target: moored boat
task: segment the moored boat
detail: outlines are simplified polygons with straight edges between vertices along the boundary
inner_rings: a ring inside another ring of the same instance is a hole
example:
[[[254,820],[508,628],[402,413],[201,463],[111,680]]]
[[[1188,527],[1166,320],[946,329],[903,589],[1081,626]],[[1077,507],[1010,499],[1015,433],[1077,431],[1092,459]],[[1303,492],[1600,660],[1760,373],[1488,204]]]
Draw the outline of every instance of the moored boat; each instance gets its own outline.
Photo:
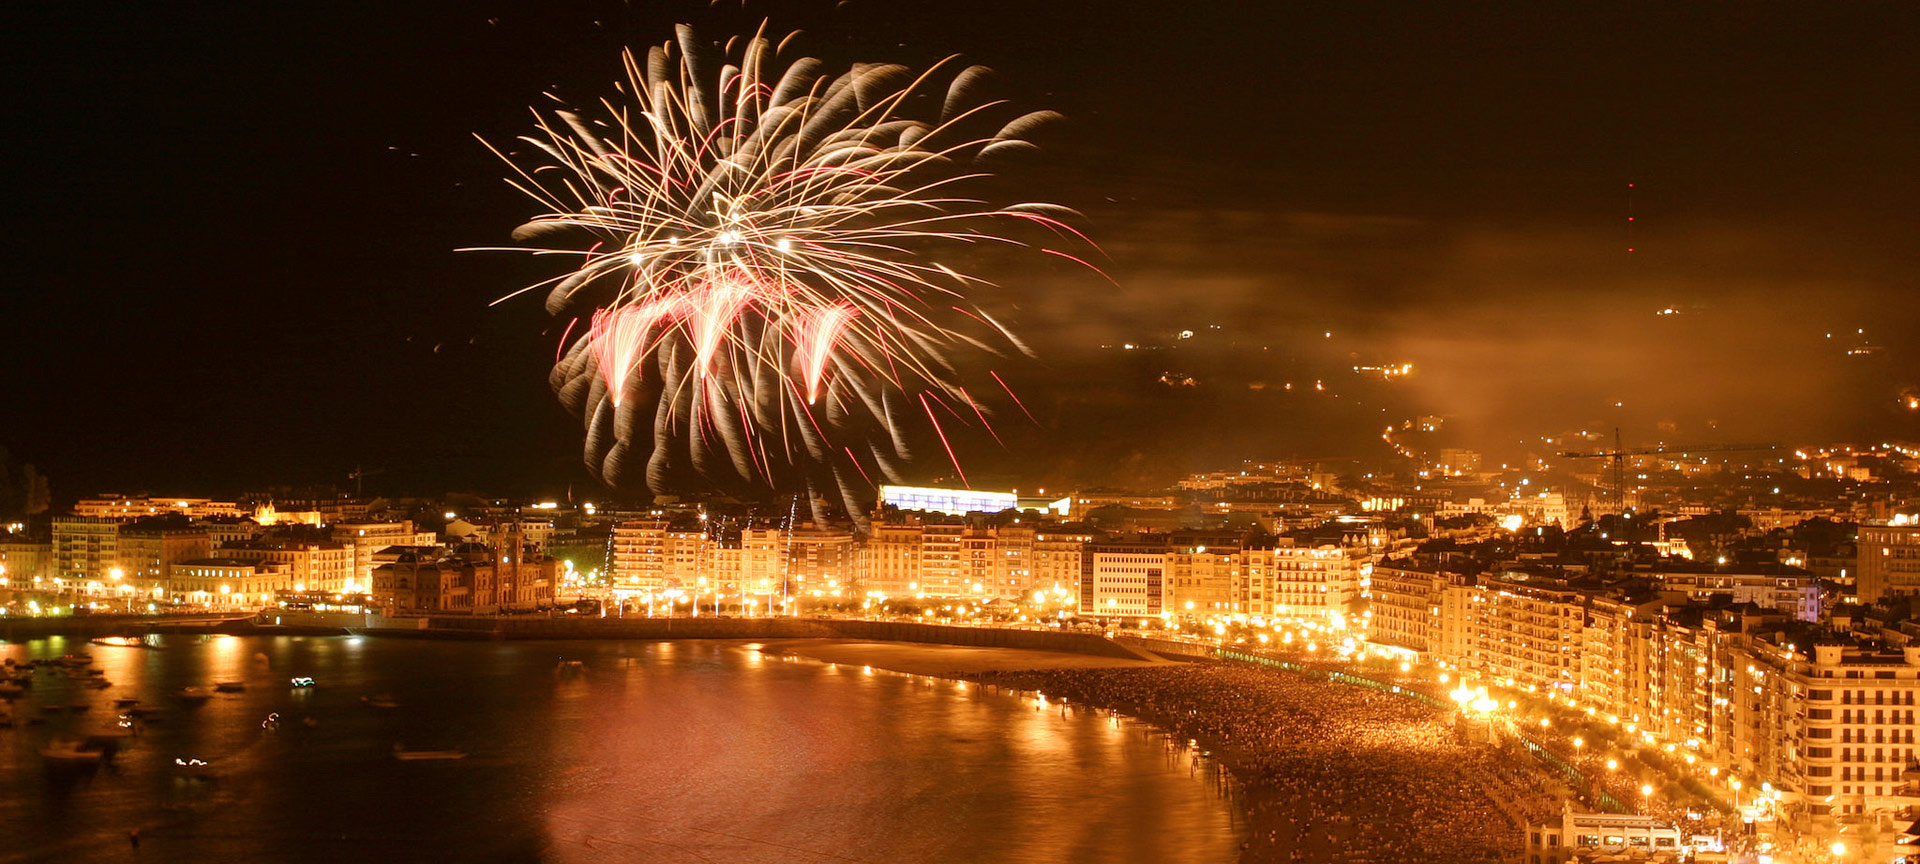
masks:
[[[51,765],[74,765],[97,764],[102,760],[103,752],[96,749],[86,749],[81,742],[70,739],[59,739],[50,742],[40,749],[40,754]]]

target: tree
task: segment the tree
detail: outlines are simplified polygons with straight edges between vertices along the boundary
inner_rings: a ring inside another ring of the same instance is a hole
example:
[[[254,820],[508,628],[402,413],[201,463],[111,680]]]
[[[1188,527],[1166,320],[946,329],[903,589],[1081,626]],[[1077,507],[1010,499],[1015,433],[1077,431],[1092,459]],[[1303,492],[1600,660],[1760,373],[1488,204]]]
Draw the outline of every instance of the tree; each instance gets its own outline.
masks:
[[[47,478],[32,465],[18,462],[4,447],[0,447],[0,521],[9,521],[45,512],[50,504],[50,493]]]

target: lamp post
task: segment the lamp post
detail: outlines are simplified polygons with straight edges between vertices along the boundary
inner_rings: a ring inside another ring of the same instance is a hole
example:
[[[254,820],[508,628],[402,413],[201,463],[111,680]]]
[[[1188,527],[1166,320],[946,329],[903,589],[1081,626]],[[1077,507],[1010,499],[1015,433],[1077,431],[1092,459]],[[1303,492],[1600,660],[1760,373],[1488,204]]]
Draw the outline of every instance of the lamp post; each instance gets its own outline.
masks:
[[[1485,715],[1487,720],[1488,740],[1491,745],[1495,740],[1494,729],[1494,712],[1500,704],[1495,700],[1483,695],[1473,702],[1473,707]]]

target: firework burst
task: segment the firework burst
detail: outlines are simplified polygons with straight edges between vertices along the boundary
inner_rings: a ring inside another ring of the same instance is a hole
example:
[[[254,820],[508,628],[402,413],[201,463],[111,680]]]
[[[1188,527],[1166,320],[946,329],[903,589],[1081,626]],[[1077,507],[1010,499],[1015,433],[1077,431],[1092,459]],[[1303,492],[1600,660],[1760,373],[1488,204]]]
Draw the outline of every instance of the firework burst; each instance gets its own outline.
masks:
[[[1031,139],[1059,116],[1047,110],[1009,117],[1002,104],[980,98],[991,72],[977,65],[940,79],[893,65],[857,65],[835,76],[813,57],[778,62],[791,36],[777,46],[762,34],[718,49],[681,27],[676,42],[626,56],[627,82],[592,115],[564,109],[540,115],[538,134],[522,139],[539,150],[540,164],[518,170],[510,182],[549,209],[514,232],[524,251],[569,256],[568,272],[515,293],[548,288],[547,310],[572,319],[551,377],[555,391],[586,422],[586,462],[605,480],[619,485],[641,479],[657,494],[695,477],[723,487],[806,488],[859,514],[877,478],[896,478],[918,430],[930,430],[963,478],[943,423],[985,423],[990,413],[961,382],[953,352],[1023,350],[1018,339],[967,299],[980,282],[938,261],[952,245],[1007,241],[1014,225],[1038,226],[1071,243],[1084,243],[1065,208],[1038,202],[994,207],[969,194],[996,161],[1036,149]]]

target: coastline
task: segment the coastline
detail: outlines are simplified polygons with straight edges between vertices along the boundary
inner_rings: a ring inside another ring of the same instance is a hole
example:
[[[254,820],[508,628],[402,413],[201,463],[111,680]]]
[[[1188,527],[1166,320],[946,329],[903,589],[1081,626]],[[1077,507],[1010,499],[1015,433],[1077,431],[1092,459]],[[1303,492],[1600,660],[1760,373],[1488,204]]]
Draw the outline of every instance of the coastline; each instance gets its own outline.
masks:
[[[909,674],[949,678],[1017,692],[1042,692],[1050,699],[1122,714],[1189,742],[1222,767],[1235,788],[1230,805],[1246,827],[1237,861],[1241,864],[1352,861],[1413,861],[1467,864],[1509,861],[1524,838],[1523,829],[1497,810],[1484,775],[1509,768],[1495,755],[1457,740],[1445,711],[1371,690],[1276,670],[1218,661],[1152,662],[1008,649],[804,639],[764,643],[763,649],[832,663],[868,665]]]
[[[790,654],[829,663],[865,665],[905,674],[960,680],[1013,692],[1034,692],[1034,688],[1015,687],[1005,677],[1025,672],[1106,669],[1137,669],[1176,665],[1186,661],[1155,662],[1033,650],[826,639],[790,639],[758,643],[766,653]],[[1289,860],[1275,840],[1279,821],[1284,821],[1279,790],[1249,781],[1244,754],[1207,737],[1193,737],[1194,743],[1204,756],[1215,761],[1226,776],[1230,787],[1229,805],[1245,831],[1237,860],[1241,864],[1260,864]],[[1169,717],[1141,710],[1141,706],[1103,705],[1083,700],[1071,700],[1070,704],[1115,712],[1178,738],[1182,737]]]

